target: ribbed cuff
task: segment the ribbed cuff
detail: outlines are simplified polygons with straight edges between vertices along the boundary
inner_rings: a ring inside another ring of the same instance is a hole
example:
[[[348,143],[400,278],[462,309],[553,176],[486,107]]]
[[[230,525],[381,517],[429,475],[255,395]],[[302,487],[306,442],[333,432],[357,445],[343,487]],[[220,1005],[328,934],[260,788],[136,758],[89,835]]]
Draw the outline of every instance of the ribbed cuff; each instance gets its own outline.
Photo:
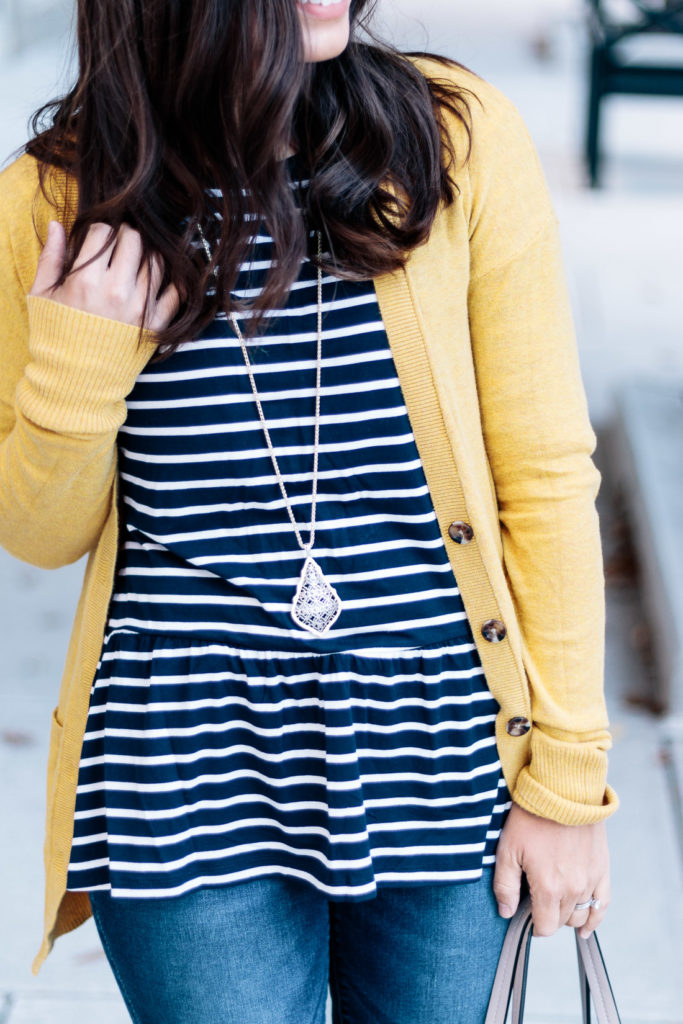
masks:
[[[23,414],[31,421],[59,433],[105,433],[117,430],[126,419],[125,399],[132,389],[136,379],[155,351],[152,332],[144,332],[142,338],[138,327],[83,312],[45,298],[28,296],[30,361],[17,388],[17,403]]]
[[[588,744],[567,743],[551,738],[537,728],[532,731],[531,762],[522,769],[517,779],[513,796],[514,801],[531,813],[568,825],[592,824],[604,820],[617,810],[618,796],[606,783],[607,755],[605,751]]]

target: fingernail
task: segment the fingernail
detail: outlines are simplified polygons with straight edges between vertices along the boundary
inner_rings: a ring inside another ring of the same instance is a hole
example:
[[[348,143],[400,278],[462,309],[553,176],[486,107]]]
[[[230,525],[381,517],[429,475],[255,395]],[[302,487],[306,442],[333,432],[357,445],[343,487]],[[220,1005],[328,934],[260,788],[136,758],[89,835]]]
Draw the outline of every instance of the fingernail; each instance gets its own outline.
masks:
[[[499,915],[504,918],[509,918],[513,916],[513,911],[511,907],[507,905],[503,904],[499,904],[498,907]]]

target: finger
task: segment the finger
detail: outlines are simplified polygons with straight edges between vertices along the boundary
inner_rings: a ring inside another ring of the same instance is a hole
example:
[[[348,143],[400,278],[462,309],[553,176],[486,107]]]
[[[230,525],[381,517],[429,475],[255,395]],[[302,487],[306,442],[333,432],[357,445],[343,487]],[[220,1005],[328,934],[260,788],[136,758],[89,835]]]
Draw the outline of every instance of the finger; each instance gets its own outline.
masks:
[[[84,269],[88,265],[103,261],[109,262],[111,252],[116,240],[116,233],[110,225],[98,222],[90,226],[74,267],[74,273]]]
[[[164,272],[164,264],[162,259],[156,254],[151,257],[151,270],[148,269],[145,262],[145,270],[148,270],[149,280],[149,292],[152,298],[156,300],[161,288],[163,282]]]
[[[534,934],[541,937],[550,936],[556,933],[561,924],[560,901],[559,895],[550,890],[540,890],[534,887],[533,882],[529,879],[532,908],[532,917]]]
[[[578,928],[583,926],[588,920],[591,908],[589,906],[584,909],[578,909],[576,908],[589,903],[592,897],[592,889],[590,894],[583,893],[571,900],[569,911],[564,913],[565,923],[568,927]]]
[[[160,331],[166,328],[175,317],[180,307],[180,297],[178,291],[174,285],[169,285],[162,293],[152,310],[151,316],[146,326],[153,331]]]
[[[66,234],[63,226],[58,221],[51,221],[48,226],[47,239],[39,258],[35,279],[31,291],[31,295],[48,296],[62,275],[65,260],[66,246]]]
[[[138,281],[138,286],[144,288],[145,309],[144,314],[145,323],[149,325],[151,330],[158,331],[164,329],[175,314],[172,294],[167,297],[167,302],[159,308],[160,294],[164,274],[163,263],[157,254],[153,254],[150,258],[144,260]]]
[[[571,878],[566,878],[564,891],[560,903],[560,912],[561,924],[573,927],[580,927],[587,921],[590,910],[590,905],[594,890],[596,878],[587,878],[583,872],[583,877],[576,877],[573,882]]]
[[[584,939],[588,938],[593,931],[600,925],[606,914],[609,906],[611,896],[609,876],[595,886],[594,891],[594,896],[599,902],[599,906],[593,906],[589,911],[588,917],[585,923],[579,927],[579,936]]]
[[[142,266],[143,245],[140,234],[128,225],[123,224],[117,233],[115,246],[109,262],[109,269],[112,274],[121,276],[129,286],[135,286]],[[146,288],[146,278],[143,284]]]
[[[518,860],[499,843],[493,885],[494,894],[498,905],[498,912],[502,918],[511,918],[517,910],[520,899],[522,868]]]

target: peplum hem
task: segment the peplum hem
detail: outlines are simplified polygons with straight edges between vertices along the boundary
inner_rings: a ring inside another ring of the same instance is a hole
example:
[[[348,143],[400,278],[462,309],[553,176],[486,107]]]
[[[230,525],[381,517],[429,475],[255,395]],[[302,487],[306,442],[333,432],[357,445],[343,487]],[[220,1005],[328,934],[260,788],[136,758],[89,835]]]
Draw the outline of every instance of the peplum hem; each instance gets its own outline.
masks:
[[[326,653],[251,650],[207,641],[117,630],[108,633],[94,681],[80,767],[67,889],[76,891],[104,889],[119,897],[174,896],[205,886],[225,885],[268,875],[287,875],[310,884],[333,900],[370,899],[381,886],[474,881],[494,859],[496,842],[510,804],[495,744],[496,702],[487,687],[474,643],[458,641],[402,650],[390,647]]]

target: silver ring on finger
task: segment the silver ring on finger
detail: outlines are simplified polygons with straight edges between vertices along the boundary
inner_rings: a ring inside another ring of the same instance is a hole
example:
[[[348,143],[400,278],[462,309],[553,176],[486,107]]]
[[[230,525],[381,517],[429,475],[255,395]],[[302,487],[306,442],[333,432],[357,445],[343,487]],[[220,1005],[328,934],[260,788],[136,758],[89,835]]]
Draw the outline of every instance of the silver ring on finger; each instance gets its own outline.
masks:
[[[580,911],[592,909],[599,910],[601,905],[601,901],[593,895],[588,901],[582,902],[575,905],[575,911]]]

